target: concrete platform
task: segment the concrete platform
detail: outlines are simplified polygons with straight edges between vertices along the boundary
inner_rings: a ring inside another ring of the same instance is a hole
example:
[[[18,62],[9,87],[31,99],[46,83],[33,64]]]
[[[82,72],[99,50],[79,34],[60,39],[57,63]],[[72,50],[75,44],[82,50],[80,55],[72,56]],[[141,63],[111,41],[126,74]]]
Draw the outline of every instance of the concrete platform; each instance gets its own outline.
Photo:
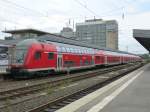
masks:
[[[56,111],[57,112],[150,112],[150,64],[148,64],[143,67],[131,73],[112,83],[90,94],[68,105]]]

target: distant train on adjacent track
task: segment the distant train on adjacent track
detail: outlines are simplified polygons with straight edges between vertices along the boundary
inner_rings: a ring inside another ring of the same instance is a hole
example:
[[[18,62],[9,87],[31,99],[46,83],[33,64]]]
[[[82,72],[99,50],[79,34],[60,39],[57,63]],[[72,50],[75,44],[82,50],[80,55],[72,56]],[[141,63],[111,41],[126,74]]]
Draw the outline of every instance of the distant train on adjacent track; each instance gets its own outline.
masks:
[[[9,45],[6,45],[0,44],[0,65],[1,67],[8,66],[8,53]]]
[[[42,75],[44,76],[49,74],[53,72],[64,71],[70,70],[74,70],[92,67],[102,65],[107,65],[105,66],[114,65],[128,63],[132,62],[141,61],[141,59],[139,56],[123,52],[118,51],[114,51],[101,49],[97,49],[83,46],[67,44],[63,43],[48,41],[40,41],[36,39],[27,39],[22,41],[21,41],[17,44],[16,45],[12,63],[10,64],[10,68],[9,70],[12,76],[16,78],[25,78]]]

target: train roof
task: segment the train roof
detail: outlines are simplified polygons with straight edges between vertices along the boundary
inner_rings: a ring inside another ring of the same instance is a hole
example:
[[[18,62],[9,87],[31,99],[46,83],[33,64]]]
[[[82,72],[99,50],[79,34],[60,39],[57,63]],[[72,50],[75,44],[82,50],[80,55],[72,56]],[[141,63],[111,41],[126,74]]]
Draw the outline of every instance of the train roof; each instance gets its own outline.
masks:
[[[44,42],[45,41],[49,41],[61,43],[73,45],[79,46],[92,48],[105,50],[114,51],[116,52],[116,50],[111,49],[107,48],[103,48],[98,46],[93,45],[83,42],[77,41],[79,40],[69,39],[68,38],[58,35],[42,35],[44,36],[39,36],[37,39]]]
[[[109,48],[105,48],[93,45],[83,42],[78,41],[73,39],[69,39],[65,37],[58,35],[52,34],[48,34],[46,35],[40,36],[36,38],[38,40],[42,42],[50,41],[51,42],[55,42],[67,44],[79,46],[91,48],[102,50],[114,52],[123,53],[125,54],[136,55],[134,54],[122,51],[110,49]]]

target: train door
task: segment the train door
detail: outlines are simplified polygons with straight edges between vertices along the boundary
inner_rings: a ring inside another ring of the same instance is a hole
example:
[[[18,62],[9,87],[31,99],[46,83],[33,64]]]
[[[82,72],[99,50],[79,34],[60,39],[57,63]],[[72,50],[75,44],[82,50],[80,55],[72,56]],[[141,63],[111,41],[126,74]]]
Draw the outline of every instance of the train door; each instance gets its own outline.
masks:
[[[122,56],[120,56],[120,65],[122,62]]]
[[[62,70],[62,55],[59,54],[57,58],[57,69],[58,71]]]
[[[122,58],[122,62],[124,63],[125,62],[124,55]]]
[[[107,56],[106,55],[104,60],[106,61],[104,61],[106,65],[107,64],[108,64]]]
[[[93,54],[92,59],[92,65],[95,65],[95,61],[94,58],[95,58]]]
[[[101,64],[105,64],[105,58],[102,54],[100,57],[100,62]]]

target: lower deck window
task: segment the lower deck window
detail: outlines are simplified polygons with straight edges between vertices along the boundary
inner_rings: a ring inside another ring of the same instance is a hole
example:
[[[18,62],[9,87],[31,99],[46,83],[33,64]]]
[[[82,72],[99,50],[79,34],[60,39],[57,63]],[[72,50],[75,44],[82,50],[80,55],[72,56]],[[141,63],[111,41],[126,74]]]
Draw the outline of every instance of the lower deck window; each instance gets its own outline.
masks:
[[[50,60],[54,59],[54,53],[48,53],[48,59]]]
[[[88,60],[85,60],[84,63],[84,65],[90,65],[92,63]]]
[[[75,63],[72,61],[64,61],[64,67],[70,67],[75,66]]]
[[[104,60],[102,56],[97,56],[95,57],[97,62],[100,62]]]

